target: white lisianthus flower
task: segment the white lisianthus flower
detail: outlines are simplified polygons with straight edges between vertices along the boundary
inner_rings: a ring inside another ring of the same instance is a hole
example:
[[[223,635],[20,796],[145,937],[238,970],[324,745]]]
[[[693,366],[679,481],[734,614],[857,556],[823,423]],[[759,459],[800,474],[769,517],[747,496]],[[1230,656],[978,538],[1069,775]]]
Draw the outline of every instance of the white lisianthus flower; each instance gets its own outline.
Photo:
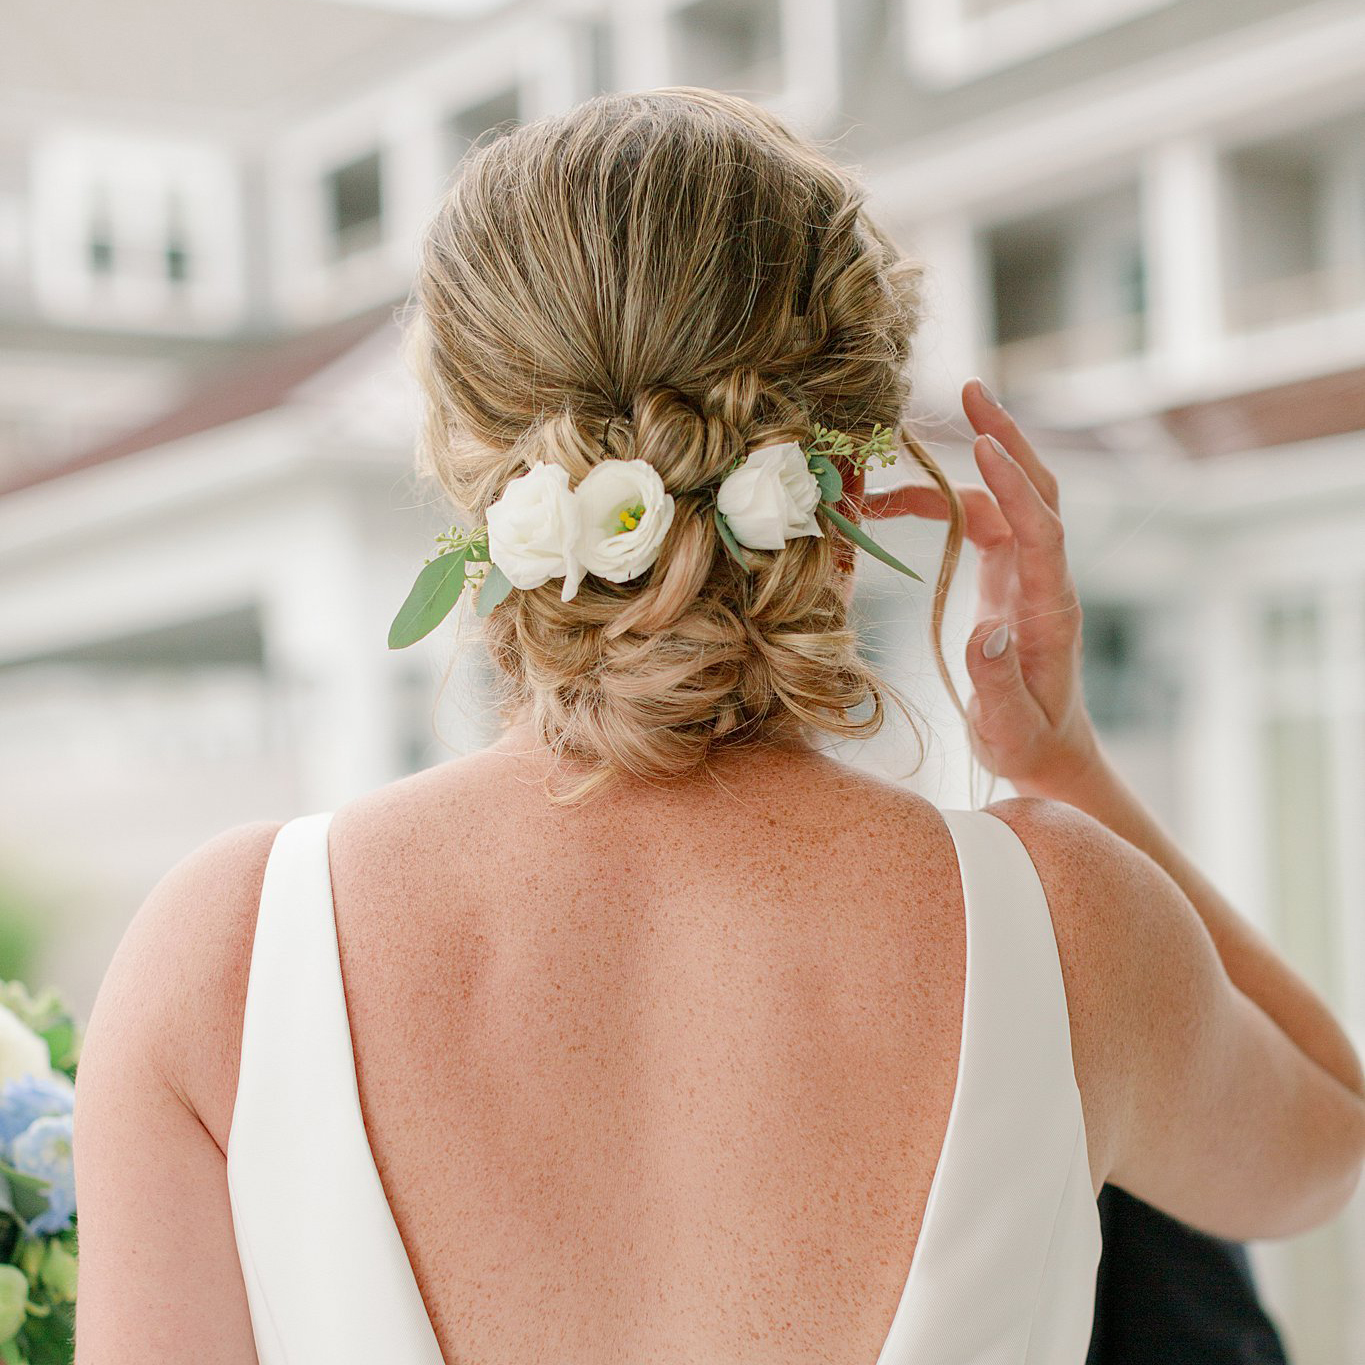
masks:
[[[674,503],[656,469],[648,461],[608,459],[593,467],[576,488],[575,495],[579,505],[581,529],[577,555],[585,570],[617,584],[634,578],[653,565],[674,516]]]
[[[788,442],[759,448],[749,453],[743,464],[724,478],[717,492],[717,507],[738,543],[752,549],[781,550],[788,539],[806,535],[823,536],[814,511],[821,500],[819,483],[809,468],[806,454],[797,442]]]
[[[51,1071],[51,1057],[47,1043],[27,1026],[8,1008],[0,1005],[0,1084],[26,1076],[47,1077]]]
[[[487,509],[487,528],[490,559],[516,588],[525,590],[541,586],[552,578],[563,577],[562,601],[574,598],[584,573],[575,553],[580,531],[579,503],[569,488],[568,472],[560,466],[537,462],[524,474],[510,481],[502,496]]]

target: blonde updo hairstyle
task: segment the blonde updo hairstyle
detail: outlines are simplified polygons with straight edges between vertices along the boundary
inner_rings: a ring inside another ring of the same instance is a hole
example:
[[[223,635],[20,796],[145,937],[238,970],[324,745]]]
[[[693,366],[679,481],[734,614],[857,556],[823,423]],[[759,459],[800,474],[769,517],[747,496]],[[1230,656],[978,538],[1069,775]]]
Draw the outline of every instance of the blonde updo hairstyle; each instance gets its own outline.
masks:
[[[746,574],[724,548],[713,519],[715,487],[738,458],[767,442],[809,441],[815,422],[864,438],[878,422],[890,428],[948,498],[948,538],[935,589],[932,618],[935,659],[961,713],[941,650],[943,600],[962,544],[962,505],[936,463],[904,430],[909,344],[918,322],[920,272],[865,215],[862,191],[845,171],[754,103],[708,90],[683,88],[597,97],[564,114],[519,127],[470,152],[422,238],[408,353],[425,395],[418,465],[437,478],[463,516],[478,525],[509,482],[539,460],[564,467],[574,485],[604,458],[645,459],[677,502],[674,520],[652,569],[621,585],[588,574],[573,601],[561,602],[559,580],[508,595],[483,623],[490,655],[506,679],[508,711],[529,713],[540,739],[581,773],[575,796],[617,772],[658,779],[690,774],[725,747],[779,741],[816,730],[840,737],[867,735],[880,728],[889,691],[857,650],[837,575],[852,568],[853,547],[827,524],[825,537],[796,537],[779,552],[750,552],[755,568]],[[856,515],[861,480],[846,468],[845,515]]]

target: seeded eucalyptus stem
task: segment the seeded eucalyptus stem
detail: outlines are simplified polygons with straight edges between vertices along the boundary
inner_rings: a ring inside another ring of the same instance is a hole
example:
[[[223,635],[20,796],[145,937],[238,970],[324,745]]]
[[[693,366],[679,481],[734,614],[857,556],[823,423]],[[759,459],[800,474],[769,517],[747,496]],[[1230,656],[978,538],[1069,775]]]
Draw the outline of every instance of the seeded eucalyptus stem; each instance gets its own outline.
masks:
[[[809,458],[820,456],[832,460],[841,459],[857,471],[865,471],[875,461],[885,468],[895,462],[896,456],[892,449],[896,433],[877,422],[867,439],[855,448],[851,437],[842,431],[816,424],[813,429],[815,438],[804,448]]]
[[[439,547],[436,558],[443,554],[464,552],[466,559],[474,562],[487,561],[488,536],[486,526],[475,527],[467,531],[463,530],[456,525],[452,525],[447,531],[438,533],[436,540]],[[426,559],[426,563],[431,563],[432,559]]]

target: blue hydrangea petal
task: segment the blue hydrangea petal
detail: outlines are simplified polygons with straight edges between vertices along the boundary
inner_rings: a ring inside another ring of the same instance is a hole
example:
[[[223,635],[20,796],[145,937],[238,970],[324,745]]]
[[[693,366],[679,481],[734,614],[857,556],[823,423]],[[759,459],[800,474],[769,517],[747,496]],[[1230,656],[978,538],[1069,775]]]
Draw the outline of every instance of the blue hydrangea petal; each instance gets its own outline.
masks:
[[[0,1087],[0,1152],[7,1153],[11,1143],[40,1117],[72,1114],[74,1105],[74,1089],[68,1081],[51,1076],[24,1075],[4,1082]]]
[[[73,1120],[70,1114],[40,1116],[12,1143],[12,1163],[17,1170],[51,1183],[46,1195],[48,1208],[30,1221],[30,1231],[42,1234],[58,1233],[69,1226],[75,1210],[75,1188],[72,1137]]]

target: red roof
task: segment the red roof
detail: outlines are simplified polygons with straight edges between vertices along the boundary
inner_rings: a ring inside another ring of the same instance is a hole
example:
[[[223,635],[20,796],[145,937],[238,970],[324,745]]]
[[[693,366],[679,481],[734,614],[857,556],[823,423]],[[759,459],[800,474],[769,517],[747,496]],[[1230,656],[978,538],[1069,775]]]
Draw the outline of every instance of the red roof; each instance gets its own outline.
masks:
[[[358,315],[280,340],[246,363],[223,370],[198,387],[179,404],[151,422],[48,466],[24,471],[9,481],[0,482],[0,496],[248,417],[280,405],[291,390],[395,319],[397,305],[388,302]]]
[[[1197,458],[1257,449],[1357,431],[1365,431],[1365,366],[1336,373],[1313,377],[1245,393],[1170,409],[1157,416],[1187,453]]]

